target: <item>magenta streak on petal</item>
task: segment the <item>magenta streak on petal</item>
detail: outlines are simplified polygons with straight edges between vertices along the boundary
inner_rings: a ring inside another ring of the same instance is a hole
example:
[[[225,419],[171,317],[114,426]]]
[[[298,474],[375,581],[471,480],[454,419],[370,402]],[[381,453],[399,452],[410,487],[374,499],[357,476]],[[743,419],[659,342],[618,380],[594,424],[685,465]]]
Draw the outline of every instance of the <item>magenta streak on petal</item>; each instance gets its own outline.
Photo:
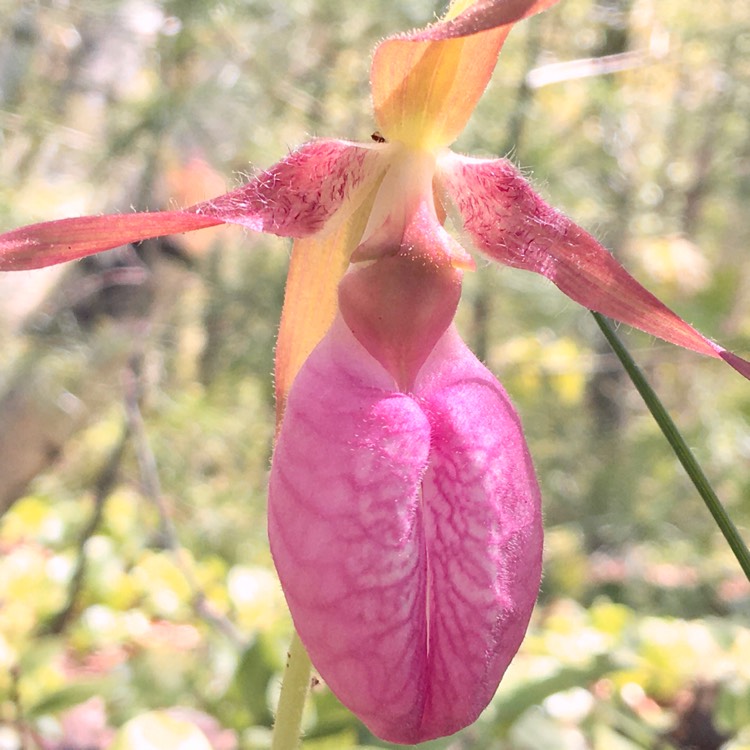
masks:
[[[409,34],[408,38],[420,41],[425,40],[435,41],[445,39],[467,36],[475,33],[513,24],[523,19],[545,10],[558,2],[558,0],[477,0],[468,9],[453,19],[437,23],[422,30]]]
[[[458,208],[466,229],[479,249],[493,259],[508,265],[537,273],[549,279],[572,299],[589,308],[670,342],[703,354],[723,359],[744,376],[750,378],[750,364],[702,335],[668,308],[638,282],[590,235],[539,197],[510,162],[504,159],[482,160],[451,155],[442,160],[439,174],[442,185]]]
[[[378,173],[379,151],[374,147],[359,145],[347,141],[322,139],[306,143],[277,164],[257,174],[245,185],[220,197],[192,206],[188,211],[217,218],[223,222],[239,224],[256,231],[300,238],[319,232],[350,196],[365,182],[376,178]]]
[[[270,481],[269,530],[272,552],[295,624],[316,668],[338,697],[381,738],[410,744],[454,732],[471,723],[488,703],[523,636],[539,587],[542,539],[539,492],[518,419],[502,388],[449,328],[421,370],[412,393],[397,392],[393,378],[366,352],[339,317],[295,379],[276,447]]]
[[[430,736],[449,734],[474,720],[488,703],[523,638],[538,591],[541,572],[542,532],[539,490],[518,417],[500,385],[451,329],[439,344],[421,373],[415,389],[431,423],[431,458],[423,483],[425,502],[424,528],[430,551],[432,589],[431,686],[423,722]]]

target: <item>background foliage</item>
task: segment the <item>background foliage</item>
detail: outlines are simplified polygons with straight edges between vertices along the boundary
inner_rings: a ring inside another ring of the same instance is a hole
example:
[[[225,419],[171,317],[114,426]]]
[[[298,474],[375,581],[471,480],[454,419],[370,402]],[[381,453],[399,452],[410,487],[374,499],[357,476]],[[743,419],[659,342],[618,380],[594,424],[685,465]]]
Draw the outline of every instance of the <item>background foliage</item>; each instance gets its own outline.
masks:
[[[290,627],[265,540],[265,484],[273,434],[272,357],[289,247],[285,242],[223,228],[122,249],[68,268],[0,276],[0,748],[105,748],[122,725],[117,748],[134,747],[139,731],[222,750],[266,748]],[[459,321],[465,337],[507,387],[519,407],[543,487],[547,528],[545,581],[529,635],[490,708],[475,726],[430,748],[750,748],[750,589],[693,490],[587,315],[543,280],[480,262],[480,271],[467,280]],[[443,7],[427,0],[375,4],[309,0],[37,0],[0,0],[0,227],[77,214],[184,205],[236,185],[253,165],[265,166],[313,135],[368,139],[373,129],[367,83],[370,50],[379,38],[425,22]],[[724,0],[707,5],[695,0],[564,0],[558,8],[514,29],[488,92],[457,149],[485,155],[510,154],[548,198],[601,238],[645,284],[696,326],[747,357],[750,346],[750,5]],[[627,331],[629,345],[686,435],[746,538],[750,521],[750,390],[730,368]],[[319,685],[308,712],[306,749],[380,744]]]

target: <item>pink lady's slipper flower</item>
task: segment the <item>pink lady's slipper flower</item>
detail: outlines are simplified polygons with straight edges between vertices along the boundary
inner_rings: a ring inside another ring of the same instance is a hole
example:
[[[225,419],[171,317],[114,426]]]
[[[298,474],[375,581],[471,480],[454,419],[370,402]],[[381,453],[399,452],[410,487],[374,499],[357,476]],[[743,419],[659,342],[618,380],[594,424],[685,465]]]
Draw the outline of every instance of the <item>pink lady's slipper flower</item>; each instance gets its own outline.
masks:
[[[750,364],[701,335],[636,282],[592,236],[542,201],[509,161],[473,159],[446,150],[461,131],[486,86],[511,24],[554,4],[554,0],[456,0],[442,20],[422,30],[385,39],[375,50],[371,79],[376,122],[385,142],[360,144],[336,140],[312,140],[238,190],[183,210],[70,219],[34,225],[0,235],[0,270],[31,268],[62,262],[146,238],[227,223],[295,238],[277,351],[276,371],[280,424],[270,480],[269,531],[273,555],[297,630],[314,664],[337,696],[383,739],[410,744],[451,733],[471,723],[488,703],[523,637],[539,588],[542,546],[539,490],[518,418],[500,384],[466,347],[452,326],[464,271],[472,267],[471,259],[443,227],[446,211],[454,208],[478,250],[493,260],[543,275],[580,304],[686,348],[721,359],[749,378]]]

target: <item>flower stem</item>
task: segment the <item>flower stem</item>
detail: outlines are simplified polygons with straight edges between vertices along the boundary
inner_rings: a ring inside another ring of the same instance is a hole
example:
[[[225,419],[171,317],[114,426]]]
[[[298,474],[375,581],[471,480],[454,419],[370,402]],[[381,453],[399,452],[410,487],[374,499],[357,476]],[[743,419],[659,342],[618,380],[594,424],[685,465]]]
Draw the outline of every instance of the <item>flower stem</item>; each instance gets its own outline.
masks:
[[[750,581],[750,552],[731,519],[715,493],[702,469],[665,408],[637,365],[617,335],[610,322],[600,314],[592,311],[593,316],[663,433],[703,500],[730,547],[746,576]]]
[[[271,750],[295,750],[299,747],[301,735],[301,726],[303,711],[310,684],[311,670],[311,665],[309,657],[296,631],[293,636],[283,677],[272,741]]]

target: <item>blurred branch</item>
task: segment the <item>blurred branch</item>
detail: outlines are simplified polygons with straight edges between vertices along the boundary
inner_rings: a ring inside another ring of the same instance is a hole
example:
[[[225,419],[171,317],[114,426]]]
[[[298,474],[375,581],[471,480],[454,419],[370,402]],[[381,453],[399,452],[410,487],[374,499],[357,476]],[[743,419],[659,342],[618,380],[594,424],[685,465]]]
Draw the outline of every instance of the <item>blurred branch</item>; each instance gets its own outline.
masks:
[[[176,565],[185,579],[191,591],[191,603],[196,615],[222,633],[237,647],[244,647],[245,639],[230,620],[214,611],[194,575],[178,537],[177,531],[165,502],[162,492],[157,463],[149,442],[140,407],[143,382],[140,376],[140,358],[135,354],[131,359],[130,366],[125,372],[125,405],[128,428],[132,439],[140,472],[143,492],[156,508],[160,522],[160,535],[165,548],[171,552]]]
[[[79,553],[75,569],[70,583],[66,602],[59,612],[53,616],[43,629],[41,634],[58,634],[62,632],[69,622],[74,613],[80,592],[84,582],[87,565],[87,558],[85,550],[86,544],[98,529],[102,519],[106,502],[115,486],[123,456],[127,445],[130,434],[129,427],[125,423],[118,441],[101,471],[95,485],[94,508],[88,521],[80,535],[78,543]]]
[[[117,400],[119,377],[133,349],[134,334],[146,319],[155,326],[165,319],[179,302],[181,290],[189,277],[179,245],[169,237],[142,243],[137,252],[131,248],[121,248],[72,265],[38,309],[30,315],[24,327],[28,344],[23,355],[13,362],[0,395],[0,517],[23,495],[32,480],[56,461],[70,438]]]
[[[725,131],[728,116],[733,115],[736,104],[731,88],[716,85],[716,89],[705,107],[703,119],[703,130],[695,147],[691,162],[693,166],[693,174],[692,181],[685,191],[682,213],[682,230],[689,236],[695,236],[703,222],[705,205],[712,191],[721,136],[717,135]],[[732,36],[724,48],[721,69],[727,80],[734,80],[736,73],[736,66],[743,56],[737,52],[737,36]]]
[[[104,411],[113,394],[110,384],[122,365],[124,353],[131,347],[127,331],[113,326],[96,332],[87,340],[77,335],[66,337],[64,341],[51,346],[42,341],[29,348],[16,364],[7,387],[0,396],[0,517],[19,498],[23,496],[31,480],[56,461],[70,437],[87,424],[93,414]]]
[[[593,57],[543,65],[529,71],[525,79],[527,86],[532,89],[536,89],[549,85],[582,78],[598,76],[642,67],[653,62],[655,58],[646,50],[631,50],[630,51],[597,57]]]

